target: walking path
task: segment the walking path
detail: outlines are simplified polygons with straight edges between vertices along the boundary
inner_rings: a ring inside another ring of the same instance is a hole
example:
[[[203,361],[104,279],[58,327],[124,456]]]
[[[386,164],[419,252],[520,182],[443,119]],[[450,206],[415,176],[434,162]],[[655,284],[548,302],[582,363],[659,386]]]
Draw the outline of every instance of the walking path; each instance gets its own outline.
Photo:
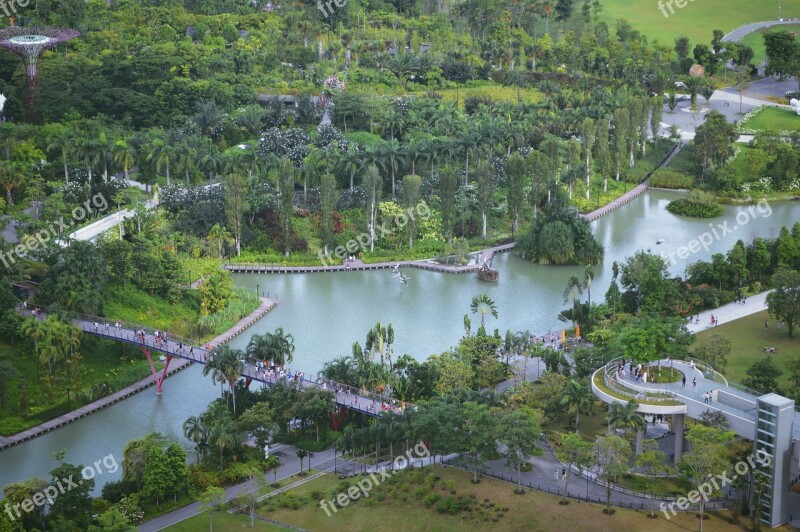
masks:
[[[353,261],[341,265],[319,266],[282,266],[271,264],[224,264],[221,268],[236,273],[313,273],[339,271],[359,271],[381,269],[390,269],[398,267],[411,267],[426,270],[457,274],[475,272],[479,271],[484,261],[491,263],[494,254],[508,251],[514,248],[515,243],[509,243],[488,248],[471,255],[476,257],[476,262],[461,266],[441,264],[432,260],[404,261],[397,261],[370,263],[366,263],[357,258]]]
[[[170,369],[170,359],[162,371],[160,377],[150,376],[89,404],[24,431],[8,437],[0,436],[0,450],[33,438],[104,408],[155,384],[159,390],[163,381],[166,377],[186,368],[194,361],[203,362],[205,358],[205,349],[198,348],[190,358],[186,352],[191,344],[190,340],[175,339],[163,344],[163,349],[155,348],[172,356],[180,357]],[[124,341],[146,347],[155,346],[155,337],[151,334],[146,335],[146,341],[143,345],[135,340],[135,327],[131,329],[125,328],[116,329],[111,319],[111,326],[105,327],[109,320],[101,317],[87,320],[74,320],[75,324],[87,333],[111,339]],[[211,340],[209,344],[215,347],[226,343],[259,320],[277,304],[277,300],[261,298],[261,305],[249,315],[238,322],[230,329]],[[178,353],[180,341],[186,346],[183,354]],[[40,318],[46,316],[40,312]],[[99,326],[94,329],[95,322]]]
[[[734,320],[751,315],[766,309],[766,301],[767,295],[773,291],[769,290],[746,298],[745,303],[741,303],[733,302],[718,308],[705,311],[698,313],[699,323],[692,322],[686,325],[690,333],[696,333],[707,329],[712,328],[710,317],[713,314],[717,320],[717,324],[722,323],[727,323]]]
[[[763,27],[768,27],[776,25],[796,25],[800,23],[800,20],[796,19],[784,19],[783,21],[775,20],[749,23],[739,27],[726,34],[722,39],[722,41],[728,41],[737,42],[750,33]]]

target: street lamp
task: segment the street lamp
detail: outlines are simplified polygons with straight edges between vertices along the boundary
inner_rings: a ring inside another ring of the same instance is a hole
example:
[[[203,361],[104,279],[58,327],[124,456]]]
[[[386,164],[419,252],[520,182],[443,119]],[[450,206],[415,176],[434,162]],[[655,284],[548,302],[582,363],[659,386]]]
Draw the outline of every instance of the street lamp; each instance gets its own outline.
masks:
[[[258,297],[260,297],[260,284],[257,284],[257,290],[256,288],[257,296]]]

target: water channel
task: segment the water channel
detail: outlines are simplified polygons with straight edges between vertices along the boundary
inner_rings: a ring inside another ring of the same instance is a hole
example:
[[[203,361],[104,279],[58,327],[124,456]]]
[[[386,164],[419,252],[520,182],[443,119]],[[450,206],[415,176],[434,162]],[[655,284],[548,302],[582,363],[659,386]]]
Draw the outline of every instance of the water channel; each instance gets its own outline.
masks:
[[[495,256],[494,265],[500,272],[500,283],[482,283],[472,274],[451,275],[408,268],[404,272],[412,278],[408,284],[399,284],[389,270],[291,275],[236,275],[236,284],[278,294],[280,304],[249,331],[233,341],[231,346],[243,348],[251,334],[271,331],[280,326],[295,336],[294,367],[309,373],[318,371],[325,362],[350,353],[353,341],[363,342],[367,332],[376,322],[392,323],[395,330],[395,356],[407,353],[420,360],[451,347],[463,333],[463,315],[469,312],[471,297],[486,292],[497,304],[499,320],[488,317],[487,330],[528,330],[537,334],[563,328],[556,315],[564,308],[562,294],[570,275],[583,275],[582,267],[544,267],[525,262],[509,252]],[[121,478],[122,449],[126,441],[156,430],[191,447],[182,434],[182,424],[187,417],[200,414],[219,393],[219,388],[202,376],[200,367],[191,367],[166,380],[162,397],[149,389],[104,410],[29,441],[0,452],[0,485],[38,475],[49,479],[48,472],[57,465],[52,453],[66,449],[66,461],[88,465],[112,453],[121,467],[116,473],[105,472],[96,478],[96,495],[105,482]],[[682,275],[689,263],[709,259],[712,253],[728,251],[739,238],[748,243],[756,236],[774,238],[782,226],[790,226],[800,220],[800,202],[785,202],[757,207],[726,207],[724,215],[708,221],[672,216],[664,207],[677,193],[653,190],[592,223],[593,231],[605,248],[605,262],[596,266],[591,298],[601,300],[610,282],[612,261],[621,261],[642,248],[666,254],[671,274]],[[703,237],[709,244],[687,258],[679,257],[677,249]],[[474,331],[480,319],[472,315]],[[715,227],[719,239],[715,237],[709,224]],[[188,451],[190,459],[194,460],[193,450]]]

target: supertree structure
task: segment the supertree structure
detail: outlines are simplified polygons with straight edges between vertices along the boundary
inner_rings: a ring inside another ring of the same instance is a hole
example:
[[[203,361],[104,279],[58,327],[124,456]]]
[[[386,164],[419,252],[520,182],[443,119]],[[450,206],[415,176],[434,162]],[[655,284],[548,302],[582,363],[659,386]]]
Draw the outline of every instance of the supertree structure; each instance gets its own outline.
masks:
[[[39,82],[38,71],[38,61],[44,51],[54,47],[61,43],[77,37],[79,32],[71,29],[48,27],[27,27],[11,26],[0,30],[0,46],[7,48],[19,56],[24,62],[26,69],[26,108],[29,119],[33,119],[35,106],[38,95]]]

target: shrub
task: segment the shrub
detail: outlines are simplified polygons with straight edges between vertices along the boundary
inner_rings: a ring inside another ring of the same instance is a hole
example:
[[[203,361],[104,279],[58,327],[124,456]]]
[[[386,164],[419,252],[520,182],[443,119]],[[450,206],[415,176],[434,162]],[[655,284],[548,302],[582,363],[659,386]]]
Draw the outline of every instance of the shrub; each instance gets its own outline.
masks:
[[[718,204],[708,200],[693,198],[681,198],[668,203],[667,210],[673,214],[693,217],[706,218],[711,218],[719,216],[723,214],[724,210],[722,206]]]
[[[426,508],[430,508],[440,500],[440,496],[436,493],[431,493],[423,499],[423,503]]]
[[[467,509],[470,505],[470,500],[463,497],[456,497],[451,495],[447,495],[437,502],[436,508],[439,513],[447,513],[451,515],[455,515]]]
[[[652,187],[674,189],[686,189],[691,188],[694,184],[694,178],[691,176],[678,171],[665,168],[656,170],[650,180],[650,186]]]
[[[132,493],[136,492],[136,484],[130,481],[120,480],[118,481],[112,481],[105,484],[102,489],[102,498],[112,503],[117,503],[123,499],[126,496]]]

